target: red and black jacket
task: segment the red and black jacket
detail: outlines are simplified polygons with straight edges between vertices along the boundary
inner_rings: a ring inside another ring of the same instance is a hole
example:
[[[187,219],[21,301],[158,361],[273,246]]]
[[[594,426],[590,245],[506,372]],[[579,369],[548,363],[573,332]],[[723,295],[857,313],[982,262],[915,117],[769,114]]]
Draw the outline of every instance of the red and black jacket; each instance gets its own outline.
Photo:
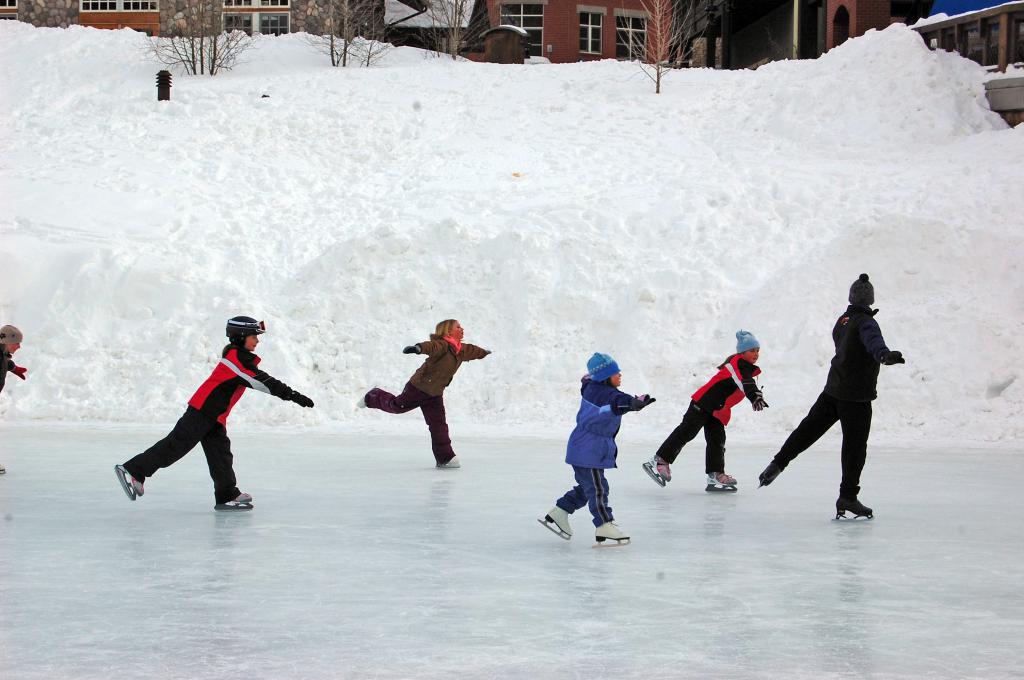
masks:
[[[761,394],[754,379],[762,371],[758,367],[742,358],[740,354],[733,354],[719,368],[720,370],[702,387],[691,396],[694,403],[703,411],[712,415],[724,425],[728,424],[731,418],[731,407],[740,402],[745,396],[752,402]]]
[[[253,388],[288,401],[295,393],[293,389],[258,368],[261,359],[251,351],[229,344],[222,353],[222,358],[209,377],[199,388],[189,401],[189,405],[225,425],[226,420],[235,403],[239,400],[246,388]]]

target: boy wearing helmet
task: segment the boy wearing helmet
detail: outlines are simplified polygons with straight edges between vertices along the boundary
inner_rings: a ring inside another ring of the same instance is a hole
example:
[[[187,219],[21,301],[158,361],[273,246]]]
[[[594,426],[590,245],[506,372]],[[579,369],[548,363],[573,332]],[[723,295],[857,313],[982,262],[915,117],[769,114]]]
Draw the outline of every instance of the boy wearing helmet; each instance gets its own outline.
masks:
[[[115,465],[115,473],[129,499],[133,501],[144,494],[143,482],[159,469],[169,467],[198,445],[202,445],[215,487],[215,510],[252,510],[252,497],[238,489],[232,466],[233,458],[226,430],[226,418],[246,388],[256,389],[307,408],[315,406],[313,401],[258,368],[261,359],[252,352],[259,343],[259,335],[265,332],[265,324],[250,317],[237,316],[227,321],[226,334],[230,341],[222,353],[222,359],[188,402],[188,407],[169,435],[122,465]]]

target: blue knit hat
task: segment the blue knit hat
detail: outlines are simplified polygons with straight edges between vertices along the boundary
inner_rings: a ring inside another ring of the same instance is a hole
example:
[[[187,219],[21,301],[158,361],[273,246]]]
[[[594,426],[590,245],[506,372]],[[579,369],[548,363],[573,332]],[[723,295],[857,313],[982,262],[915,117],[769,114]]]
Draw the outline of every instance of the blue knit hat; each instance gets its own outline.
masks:
[[[621,372],[618,365],[612,357],[606,354],[596,353],[587,361],[587,370],[592,379],[599,382],[603,381]]]
[[[738,353],[742,353],[746,351],[759,348],[760,346],[759,342],[753,334],[744,330],[740,330],[736,332],[737,343],[736,352]]]

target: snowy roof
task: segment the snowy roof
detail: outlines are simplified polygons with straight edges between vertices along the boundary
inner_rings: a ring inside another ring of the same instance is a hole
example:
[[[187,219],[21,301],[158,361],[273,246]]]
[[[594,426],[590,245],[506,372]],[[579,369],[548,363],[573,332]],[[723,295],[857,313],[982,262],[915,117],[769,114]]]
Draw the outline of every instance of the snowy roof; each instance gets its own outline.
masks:
[[[1013,6],[1018,5],[1024,8],[1024,1],[1018,0],[1002,3],[991,0],[957,0],[941,4],[937,1],[932,8],[935,13],[914,23],[912,27],[918,29],[933,24],[970,15],[984,10],[1007,6]],[[943,9],[949,10],[948,12],[938,11]]]
[[[389,25],[401,21],[398,25],[402,27],[425,28],[436,28],[451,25],[450,17],[454,17],[461,13],[461,26],[468,26],[476,0],[425,0],[426,9],[425,13],[419,13],[408,5],[398,0],[385,0],[385,20]],[[407,16],[412,18],[404,20]]]
[[[524,37],[526,37],[529,35],[527,31],[520,27],[513,25],[502,24],[487,31],[483,34],[486,35],[492,32],[502,30],[509,30],[518,33]]]

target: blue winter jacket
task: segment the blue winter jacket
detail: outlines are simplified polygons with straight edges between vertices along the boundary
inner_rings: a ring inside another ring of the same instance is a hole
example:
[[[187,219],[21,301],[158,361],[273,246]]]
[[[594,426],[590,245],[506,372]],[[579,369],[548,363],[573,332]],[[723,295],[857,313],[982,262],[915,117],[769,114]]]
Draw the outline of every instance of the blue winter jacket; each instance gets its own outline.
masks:
[[[576,419],[577,424],[569,438],[565,462],[578,467],[607,469],[616,467],[617,447],[615,439],[620,427],[621,415],[631,409],[632,397],[607,384],[595,382],[587,376],[583,380],[581,388],[581,404]]]

